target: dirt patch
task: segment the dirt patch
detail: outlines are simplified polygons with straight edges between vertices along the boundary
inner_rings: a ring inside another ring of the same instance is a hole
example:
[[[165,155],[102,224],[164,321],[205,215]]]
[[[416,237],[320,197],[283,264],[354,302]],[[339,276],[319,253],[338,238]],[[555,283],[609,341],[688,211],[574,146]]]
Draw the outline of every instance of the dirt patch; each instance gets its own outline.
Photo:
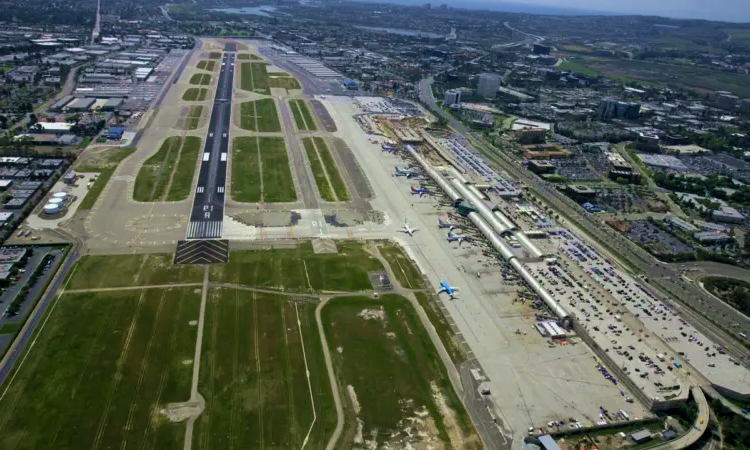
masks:
[[[203,406],[198,401],[194,402],[171,403],[159,412],[171,422],[181,422],[191,417],[198,416],[203,410]]]
[[[193,320],[189,322],[189,325],[192,326],[197,326],[198,322],[197,320]]]
[[[385,321],[385,311],[381,308],[379,309],[364,309],[357,315],[367,320],[374,320]]]
[[[361,407],[358,401],[356,393],[352,385],[347,385],[346,389],[354,410],[356,414],[359,414],[361,410]]]

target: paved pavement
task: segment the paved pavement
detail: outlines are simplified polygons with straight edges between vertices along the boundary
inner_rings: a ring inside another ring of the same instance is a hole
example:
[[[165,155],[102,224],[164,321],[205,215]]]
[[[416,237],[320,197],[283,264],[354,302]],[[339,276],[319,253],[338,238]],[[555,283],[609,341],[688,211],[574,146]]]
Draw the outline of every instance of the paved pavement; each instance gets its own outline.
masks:
[[[737,314],[735,309],[709,296],[698,287],[682,279],[672,266],[660,262],[645,251],[599,221],[596,217],[584,213],[578,205],[551,185],[541,180],[533,174],[520,168],[509,156],[493,147],[480,136],[474,133],[446,112],[437,107],[431,88],[431,79],[422,79],[419,84],[420,99],[448,120],[451,126],[466,135],[488,160],[498,165],[518,180],[527,185],[532,193],[561,213],[569,223],[564,224],[576,230],[576,234],[587,235],[592,239],[594,244],[615,260],[626,262],[646,277],[650,285],[663,296],[675,300],[680,313],[690,321],[696,328],[715,342],[728,344],[730,354],[747,366],[750,361],[750,352],[741,345],[729,345],[740,338],[733,333],[731,334],[719,328],[725,326],[727,319]],[[743,332],[750,335],[750,322],[742,322],[736,332]],[[711,305],[710,309],[704,305]]]
[[[204,148],[203,158],[199,171],[198,181],[193,199],[193,205],[187,232],[187,239],[197,239],[220,238],[222,234],[225,198],[225,193],[228,153],[229,146],[235,61],[236,54],[232,52],[225,52],[222,57],[221,68],[207,135]]]
[[[10,323],[17,323],[23,320],[34,299],[38,297],[42,288],[50,277],[54,274],[54,270],[47,270],[40,276],[35,284],[29,291],[26,301],[21,304],[21,308],[16,316],[6,317],[6,312],[12,301],[29,280],[47,254],[52,254],[55,258],[51,261],[56,267],[62,254],[63,250],[50,247],[38,247],[34,249],[34,253],[29,259],[22,277],[16,285],[10,286],[2,296],[2,301],[4,304],[2,317],[0,315],[0,327],[5,324]]]
[[[79,257],[79,253],[80,243],[75,243],[63,263],[59,270],[56,271],[53,279],[24,326],[6,354],[0,361],[0,386],[4,383],[14,364],[28,344],[30,339],[41,320],[43,318],[48,307],[52,304],[56,294],[65,278]]]

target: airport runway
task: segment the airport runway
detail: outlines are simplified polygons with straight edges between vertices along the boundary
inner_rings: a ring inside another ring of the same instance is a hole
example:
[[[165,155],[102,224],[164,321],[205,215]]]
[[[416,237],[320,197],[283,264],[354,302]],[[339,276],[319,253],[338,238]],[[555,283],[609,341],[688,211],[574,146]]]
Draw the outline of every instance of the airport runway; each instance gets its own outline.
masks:
[[[197,239],[220,238],[222,234],[225,197],[225,191],[229,134],[231,119],[231,106],[233,86],[235,59],[236,54],[232,52],[223,52],[222,63],[209,125],[209,130],[206,138],[202,162],[200,168],[186,239]]]

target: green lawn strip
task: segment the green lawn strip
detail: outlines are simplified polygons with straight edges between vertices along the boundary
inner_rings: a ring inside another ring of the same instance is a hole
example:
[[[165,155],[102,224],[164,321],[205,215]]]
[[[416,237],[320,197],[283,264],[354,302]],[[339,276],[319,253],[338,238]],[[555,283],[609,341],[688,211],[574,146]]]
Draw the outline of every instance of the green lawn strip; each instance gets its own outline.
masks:
[[[385,242],[378,245],[381,255],[385,258],[392,270],[396,278],[402,286],[408,289],[421,289],[425,287],[422,275],[415,266],[398,245],[392,242]]]
[[[306,101],[302,100],[297,100],[297,105],[302,116],[304,120],[307,125],[307,131],[316,131],[317,127],[308,107]]]
[[[47,313],[51,319],[35,332],[36,345],[25,351],[30,355],[25,364],[17,366],[1,388],[7,391],[0,405],[0,448],[115,448],[126,442],[136,448],[182,448],[186,423],[172,423],[157,412],[168,404],[189,399],[192,365],[184,363],[193,357],[197,327],[188,324],[198,317],[200,295],[189,289],[127,291],[99,293],[64,294]]]
[[[211,79],[211,75],[207,74],[195,74],[190,78],[189,82],[190,84],[199,85],[207,85],[209,84]]]
[[[436,299],[432,294],[424,292],[416,292],[415,295],[419,303],[425,311],[431,323],[435,328],[436,331],[454,364],[458,365],[464,362],[466,358],[458,341],[456,340],[455,335],[446,318],[436,303]]]
[[[296,89],[302,89],[299,83],[294,77],[274,76],[270,76],[268,79],[268,86],[273,88]]]
[[[243,62],[240,67],[241,67],[240,87],[244,90],[257,92],[263,94],[269,94],[268,85],[268,78],[266,72],[266,63],[261,63]]]
[[[76,171],[82,173],[87,173],[98,172],[99,175],[87,192],[78,207],[79,210],[90,210],[94,205],[99,196],[108,183],[118,164],[126,158],[134,153],[136,149],[133,147],[122,147],[116,149],[108,158],[106,166],[99,167],[85,166],[76,167]]]
[[[67,285],[66,290],[109,288],[131,286],[156,285],[179,283],[200,283],[203,278],[203,269],[199,266],[172,264],[173,254],[155,254],[143,255],[129,254],[127,255],[85,255],[76,264],[75,268],[66,279]]]
[[[313,144],[312,138],[302,138],[303,145],[307,154],[318,190],[320,195],[323,200],[331,202],[336,201],[320,160]]]
[[[309,428],[313,425],[307,447],[313,449],[323,449],[335,424],[335,416],[330,389],[314,316],[315,306],[310,304],[293,305],[283,297],[266,294],[254,294],[226,289],[211,289],[209,293],[199,387],[201,393],[206,401],[206,408],[196,422],[193,447],[197,449],[220,448],[250,448],[264,444],[280,448],[301,448]],[[309,369],[310,385],[306,374]]]
[[[233,139],[231,165],[231,196],[232,200],[240,202],[256,203],[261,200],[261,183],[259,157],[257,137],[237,137]]]
[[[183,95],[182,99],[185,101],[204,101],[206,98],[208,89],[204,88],[188,88]]]
[[[202,139],[195,136],[186,136],[181,150],[178,163],[166,200],[169,201],[179,201],[187,199],[190,193],[197,163],[200,154]]]
[[[263,59],[257,56],[257,55],[245,53],[240,53],[236,56],[238,60],[255,60],[259,61]]]
[[[363,435],[369,436],[377,429],[375,437],[379,445],[385,444],[391,433],[403,432],[407,418],[416,416],[417,411],[427,410],[437,430],[437,437],[447,447],[482,448],[473,425],[453,389],[442,361],[411,305],[402,296],[387,294],[378,299],[362,297],[334,298],[323,308],[322,317],[331,354],[342,391],[346,392],[346,386],[352,386],[361,409],[358,418],[362,421]],[[444,419],[435,400],[436,395],[442,396],[447,407],[451,410],[463,436],[460,442],[451,442]],[[368,314],[384,314],[383,319],[362,317]]]
[[[314,141],[316,145],[322,161],[325,167],[333,189],[339,201],[344,201],[349,200],[349,193],[342,179],[337,166],[324,139],[320,137],[313,137]]]
[[[379,260],[371,254],[363,243],[352,241],[336,241],[339,253],[335,254],[314,254],[310,241],[304,241],[294,248],[243,251],[243,250],[232,251],[228,264],[211,266],[210,278],[211,282],[236,283],[243,285],[298,292],[310,292],[311,287],[316,292],[331,291],[360,291],[372,289],[372,285],[368,277],[368,271],[382,271],[383,267]]]
[[[258,132],[281,132],[281,125],[279,120],[275,102],[272,98],[263,98],[255,101],[256,105],[256,111],[258,123]]]
[[[203,60],[198,62],[197,67],[197,68],[203,70],[212,71],[216,68],[215,67],[216,62],[212,60]]]
[[[240,128],[251,131],[256,131],[256,101],[249,101],[240,104]]]
[[[212,52],[209,54],[209,58],[212,59],[221,59],[222,55],[222,53],[220,52]]]
[[[144,162],[136,177],[133,195],[134,200],[144,202],[158,201],[164,196],[166,187],[178,157],[180,147],[182,142],[182,138],[178,136],[167,137],[157,152]]]
[[[23,325],[23,322],[10,322],[12,323],[7,323],[3,324],[0,328],[0,334],[14,334],[18,331],[20,330]]]
[[[296,201],[297,197],[288,157],[286,146],[283,138],[279,137],[260,137],[258,142],[261,158],[263,185],[263,199],[265,203],[286,202],[291,202]]]
[[[293,99],[289,101],[289,107],[291,111],[296,125],[298,130],[303,131],[307,131],[307,127],[300,112],[300,110],[297,105],[299,100]]]
[[[186,118],[184,120],[184,129],[188,130],[192,130],[197,129],[198,125],[199,125],[201,116],[203,111],[203,105],[195,105],[190,107],[189,111]]]

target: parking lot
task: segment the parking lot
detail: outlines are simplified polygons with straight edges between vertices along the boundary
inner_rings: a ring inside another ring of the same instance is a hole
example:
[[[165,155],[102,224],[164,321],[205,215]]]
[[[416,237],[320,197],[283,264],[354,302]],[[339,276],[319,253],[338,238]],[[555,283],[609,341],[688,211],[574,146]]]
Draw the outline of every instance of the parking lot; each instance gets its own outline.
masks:
[[[681,241],[671,234],[663,230],[651,222],[645,221],[630,221],[626,223],[631,229],[622,233],[634,242],[642,246],[650,249],[657,254],[678,254],[682,253],[693,252],[693,248]]]
[[[647,356],[643,361],[651,372],[644,372],[643,366],[637,376],[649,373],[644,382],[658,381],[661,385],[653,384],[662,397],[666,399],[683,391],[669,390],[668,373],[658,374],[656,368],[678,374],[685,362],[689,362],[714,385],[744,395],[750,395],[750,373],[727,355],[723,343],[712,342],[683,319],[671,303],[657,298],[624,272],[616,269],[605,259],[579,239],[564,231],[558,238],[564,240],[564,253],[570,263],[562,265],[570,273],[578,272],[577,279],[582,283],[583,297],[590,295],[597,299],[593,304],[588,302],[571,305],[583,316],[590,331],[599,332],[607,329],[607,335],[618,342],[611,343],[609,355],[621,359],[629,345],[635,346],[637,350],[628,352],[632,356]],[[603,320],[604,329],[593,330],[593,319]],[[637,339],[638,344],[628,344],[622,349],[624,337]],[[647,353],[638,346],[642,343],[652,350]],[[619,334],[613,334],[616,329],[624,332]],[[613,352],[613,348],[624,353]],[[611,324],[617,328],[610,329]]]

